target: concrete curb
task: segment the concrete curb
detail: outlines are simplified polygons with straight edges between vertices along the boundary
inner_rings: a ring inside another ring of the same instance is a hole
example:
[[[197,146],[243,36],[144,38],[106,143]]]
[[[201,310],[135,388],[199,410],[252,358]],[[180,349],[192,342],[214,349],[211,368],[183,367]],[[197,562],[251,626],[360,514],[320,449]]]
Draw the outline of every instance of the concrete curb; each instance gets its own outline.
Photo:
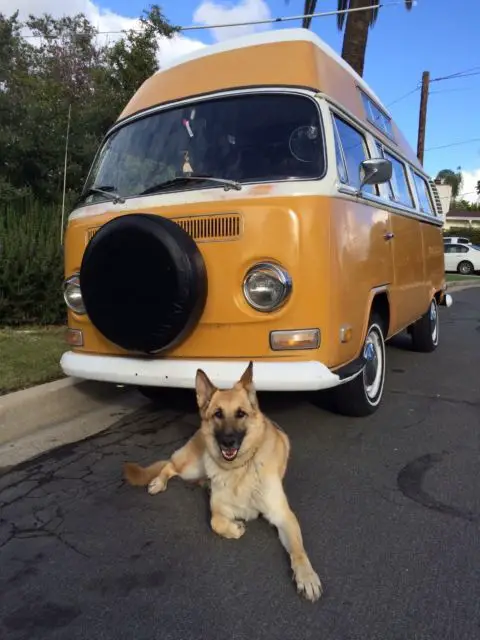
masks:
[[[113,403],[107,402],[101,407],[87,412],[65,422],[58,422],[51,426],[45,426],[25,435],[18,437],[18,432],[16,439],[0,445],[0,476],[6,473],[17,465],[36,458],[48,452],[53,452],[58,448],[67,445],[73,445],[113,427],[120,420],[145,406],[147,402],[140,394],[131,394],[122,398],[121,402]]]
[[[0,445],[17,440],[32,433],[47,427],[73,420],[85,414],[107,407],[120,408],[124,405],[127,409],[131,404],[131,399],[135,392],[130,388],[117,387],[111,384],[80,380],[73,378],[66,378],[60,380],[5,395],[0,397]]]
[[[455,285],[449,283],[449,285],[447,289],[447,293],[452,293],[457,292],[468,289],[480,287],[480,276],[479,278],[479,282],[468,283]]]

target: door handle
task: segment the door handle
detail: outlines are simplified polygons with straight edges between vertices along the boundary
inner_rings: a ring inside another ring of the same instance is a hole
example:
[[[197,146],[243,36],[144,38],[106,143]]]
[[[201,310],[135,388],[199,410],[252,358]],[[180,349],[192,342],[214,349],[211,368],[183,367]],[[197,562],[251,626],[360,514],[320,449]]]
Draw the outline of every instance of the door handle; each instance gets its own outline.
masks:
[[[394,238],[394,233],[392,232],[387,232],[386,234],[385,232],[384,239],[386,240],[390,240]]]

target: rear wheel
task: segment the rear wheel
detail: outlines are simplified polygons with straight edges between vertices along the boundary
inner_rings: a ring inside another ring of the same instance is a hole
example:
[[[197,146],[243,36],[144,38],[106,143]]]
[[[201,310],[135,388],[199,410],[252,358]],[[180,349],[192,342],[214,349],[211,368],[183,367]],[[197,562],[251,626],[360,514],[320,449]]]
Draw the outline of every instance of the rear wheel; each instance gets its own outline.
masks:
[[[435,350],[439,343],[439,321],[438,306],[435,298],[433,298],[430,304],[428,311],[418,320],[412,325],[410,331],[412,338],[412,346],[415,351],[427,353]]]
[[[370,319],[363,348],[363,357],[365,361],[365,366],[362,373],[356,376],[353,380],[333,389],[333,398],[336,411],[343,415],[358,417],[366,416],[374,413],[380,404],[383,396],[386,366],[385,340],[382,327],[383,323],[379,315],[374,313]]]

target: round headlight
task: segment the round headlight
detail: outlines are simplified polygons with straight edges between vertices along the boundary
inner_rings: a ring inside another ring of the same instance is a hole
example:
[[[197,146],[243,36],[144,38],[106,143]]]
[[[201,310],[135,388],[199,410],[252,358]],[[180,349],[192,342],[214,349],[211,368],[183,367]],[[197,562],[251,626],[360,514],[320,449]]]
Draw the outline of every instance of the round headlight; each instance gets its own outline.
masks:
[[[243,287],[244,296],[249,304],[256,310],[266,312],[270,312],[280,307],[287,299],[291,293],[292,285],[291,278],[287,271],[275,264],[269,263],[261,263],[252,267],[247,273],[244,280]]]
[[[86,310],[83,301],[80,285],[80,280],[78,275],[74,275],[66,280],[64,283],[64,299],[68,307],[74,312],[78,314],[85,314]]]

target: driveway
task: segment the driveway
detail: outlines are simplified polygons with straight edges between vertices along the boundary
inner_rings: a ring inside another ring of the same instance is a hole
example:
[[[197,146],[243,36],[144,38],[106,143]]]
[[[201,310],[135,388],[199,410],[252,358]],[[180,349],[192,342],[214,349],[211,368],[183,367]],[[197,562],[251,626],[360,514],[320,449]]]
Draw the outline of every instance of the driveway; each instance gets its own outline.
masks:
[[[146,463],[169,454],[192,434],[198,422],[189,394],[172,399],[168,407],[157,409],[149,405],[101,435],[58,450],[0,476],[0,637],[5,639],[228,640],[470,640],[480,636],[480,288],[455,294],[455,306],[442,310],[441,347],[433,354],[416,354],[408,350],[408,338],[399,338],[388,349],[388,389],[383,406],[371,419],[349,419],[331,414],[305,395],[261,396],[262,407],[290,433],[292,454],[285,484],[287,493],[303,529],[306,549],[325,586],[325,596],[314,605],[299,598],[291,581],[288,561],[274,530],[263,521],[250,523],[241,541],[222,540],[209,530],[207,497],[202,490],[172,479],[167,492],[151,498],[145,490],[124,485],[120,467],[126,459]]]

